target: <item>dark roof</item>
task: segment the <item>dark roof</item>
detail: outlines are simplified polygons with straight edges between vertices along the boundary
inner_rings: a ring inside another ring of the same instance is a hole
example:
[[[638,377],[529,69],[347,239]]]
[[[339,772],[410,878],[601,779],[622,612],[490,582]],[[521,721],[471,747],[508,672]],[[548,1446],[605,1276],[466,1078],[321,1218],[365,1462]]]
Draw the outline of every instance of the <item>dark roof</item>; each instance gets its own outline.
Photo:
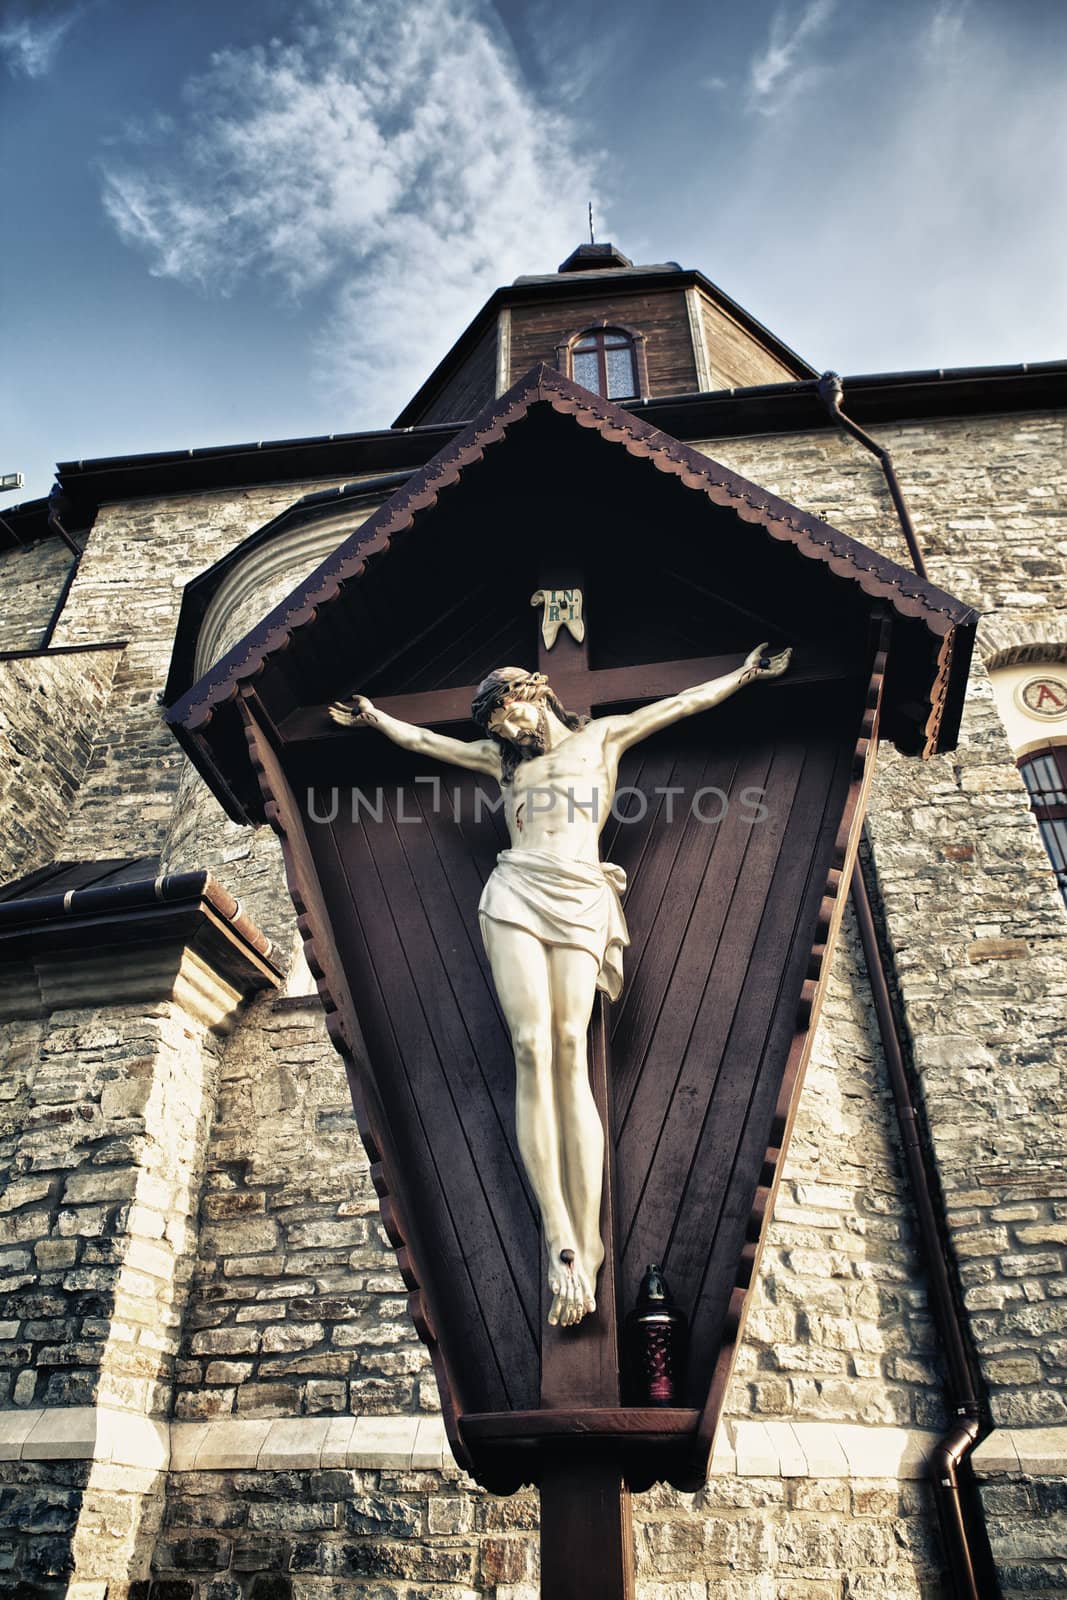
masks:
[[[102,503],[327,478],[355,478],[362,475],[412,469],[421,465],[459,430],[450,423],[411,430],[393,429],[283,440],[251,442],[195,449],[108,457],[58,463],[57,472],[68,506],[68,524],[84,528]]]
[[[66,503],[65,526],[73,532],[88,528],[102,503],[327,478],[417,469],[464,430],[465,423],[456,423],[109,457],[63,462],[57,468]],[[859,375],[843,378],[845,411],[862,425],[1061,408],[1067,407],[1067,359],[1036,363]],[[662,397],[626,405],[631,414],[685,440],[826,429],[832,426],[812,378],[789,382]],[[38,499],[0,511],[0,549],[48,537],[48,499]]]
[[[243,993],[279,986],[281,972],[271,958],[271,942],[242,911],[236,899],[206,871],[145,876],[145,868],[155,868],[155,858],[116,858],[86,862],[55,862],[8,885],[0,892],[0,967],[42,956],[69,958],[78,953],[179,940],[194,950]]]
[[[158,870],[158,857],[126,857],[84,861],[54,861],[0,887],[0,902],[65,894],[69,891],[91,887],[113,886],[154,877]]]
[[[678,274],[684,271],[677,262],[634,265],[628,264],[624,267],[609,267],[595,264],[583,269],[582,283],[602,278],[606,281],[626,283],[627,279],[633,277],[645,277],[658,274]],[[558,273],[543,274],[522,274],[513,280],[513,285],[544,285],[556,283]]]
[[[36,542],[49,535],[49,501],[46,497],[20,503],[0,510],[0,550],[20,547]]]
[[[560,274],[571,272],[584,272],[595,269],[616,268],[628,269],[633,267],[633,262],[612,244],[590,242],[579,245],[557,269]]]
[[[231,815],[247,818],[260,815],[259,797],[246,769],[248,756],[231,706],[242,684],[260,676],[272,660],[289,663],[285,671],[304,675],[294,699],[310,692],[308,670],[321,674],[323,667],[303,629],[329,614],[336,632],[339,619],[330,610],[349,589],[349,602],[356,600],[355,586],[371,565],[376,573],[394,538],[406,534],[417,517],[515,425],[539,407],[576,419],[586,437],[592,431],[750,524],[759,525],[772,540],[792,545],[800,555],[891,608],[900,638],[897,659],[908,658],[907,693],[887,692],[886,734],[914,754],[954,747],[978,613],[969,606],[810,515],[795,508],[609,402],[587,392],[549,367],[534,368],[372,515],[367,522],[167,712],[168,721]]]
[[[543,278],[525,278],[497,289],[396,419],[393,427],[413,426],[458,365],[472,353],[504,308],[539,301],[554,296],[563,299],[586,296],[591,286],[603,288],[607,294],[624,283],[627,290],[663,288],[664,274],[670,274],[673,288],[698,287],[766,349],[800,377],[816,378],[818,372],[739,304],[696,269],[681,269],[674,263],[648,268],[614,269],[550,275]]]

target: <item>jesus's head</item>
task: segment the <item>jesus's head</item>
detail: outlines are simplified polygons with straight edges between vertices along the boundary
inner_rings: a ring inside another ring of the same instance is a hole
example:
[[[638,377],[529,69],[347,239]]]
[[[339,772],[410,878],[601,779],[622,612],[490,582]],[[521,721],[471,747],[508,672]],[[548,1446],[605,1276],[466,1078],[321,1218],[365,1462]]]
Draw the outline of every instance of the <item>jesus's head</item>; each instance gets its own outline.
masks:
[[[549,713],[567,729],[574,730],[582,726],[585,719],[567,712],[551,688],[545,675],[514,667],[502,667],[489,674],[478,687],[472,702],[472,716],[481,729],[497,742],[501,749],[502,767],[501,783],[509,783],[520,762],[543,754],[550,744]]]

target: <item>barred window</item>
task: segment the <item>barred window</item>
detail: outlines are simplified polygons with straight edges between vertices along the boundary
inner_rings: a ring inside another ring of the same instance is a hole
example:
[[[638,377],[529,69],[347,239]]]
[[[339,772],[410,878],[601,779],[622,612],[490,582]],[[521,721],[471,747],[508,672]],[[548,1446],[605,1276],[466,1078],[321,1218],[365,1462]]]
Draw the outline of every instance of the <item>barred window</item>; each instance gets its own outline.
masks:
[[[1030,796],[1030,803],[1062,894],[1067,903],[1067,745],[1060,744],[1027,754],[1019,760],[1019,767]]]

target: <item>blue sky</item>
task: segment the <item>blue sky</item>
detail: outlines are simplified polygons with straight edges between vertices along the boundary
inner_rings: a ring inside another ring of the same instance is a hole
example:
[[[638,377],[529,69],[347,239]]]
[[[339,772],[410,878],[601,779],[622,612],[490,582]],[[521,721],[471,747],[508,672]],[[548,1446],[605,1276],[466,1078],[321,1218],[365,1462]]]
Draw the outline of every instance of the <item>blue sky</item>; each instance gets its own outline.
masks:
[[[0,0],[0,130],[5,228],[0,270],[6,372],[0,404],[1,470],[26,473],[20,500],[48,492],[55,460],[386,426],[498,282],[555,267],[585,235],[586,201],[593,198],[598,232],[638,261],[674,260],[700,268],[815,365],[850,373],[1050,359],[1067,355],[1067,72],[1067,6],[1054,0],[754,0],[747,4],[576,0],[254,0]]]

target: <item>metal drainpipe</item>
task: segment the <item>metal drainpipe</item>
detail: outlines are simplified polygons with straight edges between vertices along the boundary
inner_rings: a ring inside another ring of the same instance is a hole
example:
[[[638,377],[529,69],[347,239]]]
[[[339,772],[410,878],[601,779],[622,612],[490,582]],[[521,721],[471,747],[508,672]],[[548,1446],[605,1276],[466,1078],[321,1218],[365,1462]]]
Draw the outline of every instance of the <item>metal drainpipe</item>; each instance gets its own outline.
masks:
[[[38,648],[44,651],[50,647],[54,633],[76,577],[84,549],[64,527],[59,516],[60,495],[53,491],[49,497],[48,528],[64,541],[73,554],[73,560],[63,583]]]
[[[852,896],[903,1145],[905,1160],[914,1198],[922,1250],[930,1281],[932,1308],[947,1360],[950,1408],[959,1420],[935,1447],[930,1463],[930,1474],[954,1587],[960,1600],[988,1600],[999,1592],[993,1578],[979,1578],[974,1557],[980,1549],[985,1572],[992,1570],[984,1526],[960,1489],[960,1469],[983,1434],[982,1405],[972,1374],[966,1339],[956,1303],[930,1179],[919,1135],[919,1124],[861,860],[857,858],[851,881]],[[838,375],[828,371],[818,380],[818,392],[832,418],[879,459],[916,572],[925,580],[928,574],[890,454],[842,412],[843,385]]]
[[[817,392],[835,421],[879,460],[898,516],[914,568],[921,578],[928,579],[927,571],[903,493],[898,482],[890,453],[843,413],[841,406],[843,395],[843,384],[839,374],[827,371],[818,379]]]

